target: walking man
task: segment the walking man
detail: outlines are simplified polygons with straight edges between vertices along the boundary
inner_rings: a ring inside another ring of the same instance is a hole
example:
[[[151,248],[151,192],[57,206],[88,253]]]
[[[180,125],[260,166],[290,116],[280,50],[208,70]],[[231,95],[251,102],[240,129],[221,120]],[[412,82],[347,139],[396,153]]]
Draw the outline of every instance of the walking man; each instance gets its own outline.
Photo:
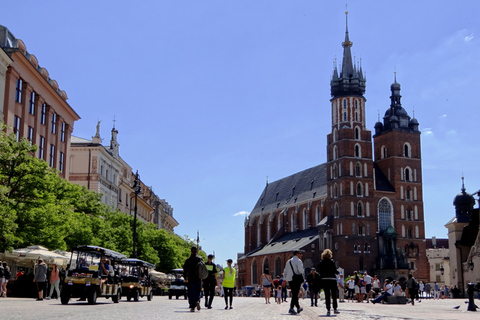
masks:
[[[187,283],[188,293],[188,300],[191,313],[194,312],[196,307],[198,311],[201,309],[200,304],[201,280],[198,276],[197,271],[197,264],[203,259],[197,256],[197,249],[194,245],[191,249],[191,254],[189,258],[185,262],[183,267],[184,273],[185,282]]]
[[[207,257],[208,259],[206,263],[205,262],[209,274],[207,278],[203,280],[203,284],[205,299],[205,307],[209,309],[213,308],[211,307],[215,293],[215,288],[217,284],[217,269],[213,261],[214,256],[211,254]]]
[[[307,278],[308,286],[310,290],[311,306],[318,306],[317,303],[317,296],[320,289],[320,275],[317,273],[315,268],[311,268],[311,272],[307,276]]]
[[[303,264],[301,259],[303,252],[299,250],[295,250],[291,259],[287,261],[284,271],[284,281],[288,281],[291,291],[291,299],[289,313],[294,315],[303,311],[299,304],[299,294],[300,288],[303,282],[303,277],[304,271]],[[296,306],[297,311],[293,310]]]
[[[337,277],[337,284],[339,295],[339,302],[344,302],[345,286],[344,282],[344,278],[343,274],[339,274]]]

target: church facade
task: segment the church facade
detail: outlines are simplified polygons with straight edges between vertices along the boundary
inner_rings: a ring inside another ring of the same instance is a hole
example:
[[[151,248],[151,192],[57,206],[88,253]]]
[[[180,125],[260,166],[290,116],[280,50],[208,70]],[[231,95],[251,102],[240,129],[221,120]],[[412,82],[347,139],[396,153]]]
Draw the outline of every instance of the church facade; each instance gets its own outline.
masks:
[[[411,118],[401,104],[400,84],[395,81],[391,86],[390,106],[386,110],[383,121],[376,122],[374,136],[366,125],[366,80],[362,68],[353,61],[347,23],[341,68],[334,68],[331,80],[331,131],[327,136],[327,162],[305,170],[266,185],[255,206],[245,221],[245,254],[238,260],[239,270],[239,286],[260,284],[261,274],[268,269],[272,276],[282,275],[286,262],[297,248],[304,250],[304,266],[307,272],[319,263],[321,253],[326,247],[331,249],[338,267],[343,269],[346,276],[356,271],[366,271],[383,279],[389,277],[400,279],[412,272],[417,279],[429,280],[429,269],[426,253],[422,180],[422,167],[419,123],[415,118]]]

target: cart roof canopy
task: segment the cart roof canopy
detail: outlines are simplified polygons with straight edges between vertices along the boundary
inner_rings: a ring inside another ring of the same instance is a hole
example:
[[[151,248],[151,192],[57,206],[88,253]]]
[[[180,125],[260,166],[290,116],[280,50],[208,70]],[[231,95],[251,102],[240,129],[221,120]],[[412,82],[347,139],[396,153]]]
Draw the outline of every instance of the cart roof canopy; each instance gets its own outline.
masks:
[[[98,252],[104,255],[104,256],[118,260],[127,259],[127,256],[118,252],[112,250],[97,246],[89,245],[85,245],[83,246],[79,246],[72,248],[72,251],[94,252]]]

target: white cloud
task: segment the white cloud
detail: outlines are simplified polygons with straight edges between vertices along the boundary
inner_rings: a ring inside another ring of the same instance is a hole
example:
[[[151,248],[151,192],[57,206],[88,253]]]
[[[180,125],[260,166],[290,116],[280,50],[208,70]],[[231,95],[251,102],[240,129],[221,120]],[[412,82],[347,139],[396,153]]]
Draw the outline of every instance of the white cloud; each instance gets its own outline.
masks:
[[[241,211],[236,213],[232,216],[245,216],[249,214],[249,212],[245,211]]]
[[[426,128],[422,130],[422,134],[423,133],[427,135],[433,135],[433,133],[432,128]]]
[[[474,38],[473,34],[469,34],[471,35],[465,36],[464,40],[466,41],[464,42],[469,42],[470,41]]]

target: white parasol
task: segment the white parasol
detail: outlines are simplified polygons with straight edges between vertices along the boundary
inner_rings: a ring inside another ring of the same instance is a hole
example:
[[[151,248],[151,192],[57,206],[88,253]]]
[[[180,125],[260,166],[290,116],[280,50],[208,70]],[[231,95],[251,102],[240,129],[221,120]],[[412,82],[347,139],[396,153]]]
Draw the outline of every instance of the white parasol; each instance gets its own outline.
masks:
[[[70,257],[65,256],[48,250],[47,248],[37,245],[29,246],[25,248],[16,249],[11,252],[6,251],[3,255],[3,258],[15,261],[18,266],[33,266],[40,258],[43,259],[46,264],[51,264],[55,263],[60,267],[65,267],[69,261]]]

